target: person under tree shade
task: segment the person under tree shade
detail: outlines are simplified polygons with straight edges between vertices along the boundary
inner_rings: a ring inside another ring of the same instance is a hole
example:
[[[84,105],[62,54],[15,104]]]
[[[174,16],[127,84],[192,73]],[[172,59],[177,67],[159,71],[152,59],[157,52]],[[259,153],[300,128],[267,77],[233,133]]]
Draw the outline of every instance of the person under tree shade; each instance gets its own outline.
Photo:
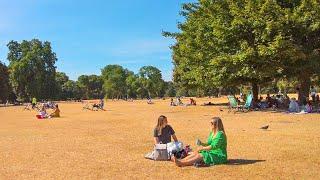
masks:
[[[311,86],[310,94],[313,102],[317,101],[316,100],[317,91],[315,87],[313,86]]]

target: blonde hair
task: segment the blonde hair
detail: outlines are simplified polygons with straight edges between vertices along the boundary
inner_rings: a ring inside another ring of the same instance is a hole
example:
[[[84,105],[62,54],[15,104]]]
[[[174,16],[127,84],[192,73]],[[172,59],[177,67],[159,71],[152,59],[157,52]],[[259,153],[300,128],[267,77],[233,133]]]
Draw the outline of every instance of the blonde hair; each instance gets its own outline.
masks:
[[[167,117],[163,115],[159,116],[156,128],[158,132],[158,136],[160,136],[162,134],[162,130],[166,125],[167,121]]]
[[[214,127],[214,131],[215,135],[218,131],[223,131],[223,132],[226,136],[224,128],[222,121],[220,117],[213,117],[211,123]]]

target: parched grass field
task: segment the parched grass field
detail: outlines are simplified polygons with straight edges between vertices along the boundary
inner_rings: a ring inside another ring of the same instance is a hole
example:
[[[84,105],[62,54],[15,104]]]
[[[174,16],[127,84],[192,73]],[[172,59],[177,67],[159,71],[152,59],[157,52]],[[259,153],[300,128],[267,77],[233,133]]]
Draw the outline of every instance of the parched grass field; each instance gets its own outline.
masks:
[[[123,101],[107,101],[105,105],[106,110],[97,112],[82,110],[83,103],[60,103],[62,118],[41,120],[35,119],[36,111],[24,111],[22,107],[0,107],[0,179],[215,179],[219,178],[226,179],[318,179],[320,174],[320,114],[294,115],[271,111],[265,112],[231,113],[223,106],[169,107],[170,99],[156,100],[154,105],[149,105],[144,101],[127,102]],[[210,118],[214,116],[220,116],[223,120],[228,139],[228,164],[203,168],[189,167],[181,168],[177,167],[171,162],[157,162],[144,159],[144,154],[152,150],[153,144],[153,129],[159,115],[165,115],[176,132],[178,139],[195,148],[195,138],[206,140],[210,130]],[[198,104],[205,102],[221,103],[226,102],[226,98],[197,99]],[[269,130],[260,130],[260,126],[270,124]]]

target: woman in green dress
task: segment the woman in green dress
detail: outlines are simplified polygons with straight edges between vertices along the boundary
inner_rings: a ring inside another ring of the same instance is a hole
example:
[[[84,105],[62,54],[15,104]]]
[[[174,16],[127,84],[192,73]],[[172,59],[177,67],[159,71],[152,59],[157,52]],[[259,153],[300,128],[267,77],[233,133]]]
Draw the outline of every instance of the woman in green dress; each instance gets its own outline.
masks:
[[[193,165],[194,163],[203,162],[207,165],[222,164],[226,163],[227,161],[227,140],[222,121],[219,117],[214,117],[210,123],[212,129],[209,135],[207,143],[201,143],[201,145],[198,149],[198,150],[181,160],[179,160],[174,157],[174,161],[176,165],[180,167]]]

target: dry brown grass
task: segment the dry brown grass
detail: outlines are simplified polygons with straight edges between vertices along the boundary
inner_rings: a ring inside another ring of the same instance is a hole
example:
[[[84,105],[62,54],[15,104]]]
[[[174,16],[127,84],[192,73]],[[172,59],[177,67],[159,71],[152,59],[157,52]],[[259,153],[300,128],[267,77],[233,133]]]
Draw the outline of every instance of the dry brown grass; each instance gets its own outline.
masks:
[[[35,117],[36,111],[23,111],[23,107],[0,107],[0,179],[120,179],[196,179],[211,179],[215,178],[234,179],[252,179],[314,179],[319,178],[320,162],[320,114],[294,115],[270,112],[228,113],[227,110],[221,111],[219,106],[204,107],[200,106],[192,107],[170,107],[168,100],[157,100],[154,105],[147,105],[146,101],[125,102],[121,101],[113,102],[109,101],[105,104],[107,111],[94,112],[90,111],[82,111],[82,103],[60,103],[62,117],[58,119],[44,120],[37,120]],[[206,168],[197,168],[193,167],[179,168],[170,162],[156,162],[144,159],[144,154],[152,150],[152,131],[157,119],[160,114],[167,115],[170,124],[174,127],[177,137],[185,143],[194,145],[196,137],[205,140],[209,132],[209,121],[212,116],[222,116],[228,138],[228,157],[232,163]],[[266,131],[258,129],[263,125],[269,124],[270,128]],[[209,100],[214,102],[223,102],[227,98]],[[198,99],[198,104],[210,101],[207,99]]]

